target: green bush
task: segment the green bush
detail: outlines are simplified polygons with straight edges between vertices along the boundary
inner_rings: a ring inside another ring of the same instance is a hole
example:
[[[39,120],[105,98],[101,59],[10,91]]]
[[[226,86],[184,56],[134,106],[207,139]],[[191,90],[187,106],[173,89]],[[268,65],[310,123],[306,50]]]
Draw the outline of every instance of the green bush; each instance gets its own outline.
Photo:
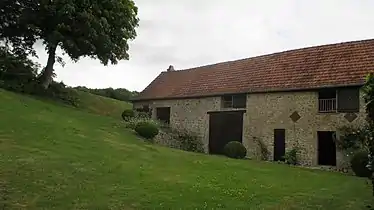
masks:
[[[123,117],[121,118],[127,122],[131,120],[131,119],[135,117],[135,113],[133,109],[127,109],[123,111],[121,116]]]
[[[125,122],[125,127],[130,129],[135,130],[136,125],[141,122],[146,122],[151,123],[157,126],[158,127],[160,127],[159,122],[155,120],[148,118],[139,118],[135,117],[133,118],[132,118]]]
[[[363,177],[370,177],[371,175],[371,171],[367,168],[369,160],[368,155],[369,154],[365,151],[358,151],[360,152],[356,152],[352,157],[351,162],[351,167],[356,176]]]
[[[292,165],[297,165],[298,163],[298,149],[296,148],[292,148],[292,149],[287,151],[285,154],[284,159],[285,159],[285,163]]]
[[[156,124],[150,122],[144,121],[142,122],[137,123],[135,127],[135,131],[141,136],[147,139],[153,139],[157,134],[158,136],[159,130]]]
[[[224,148],[224,154],[229,157],[231,158],[242,159],[246,156],[247,152],[246,148],[243,145],[243,144],[237,141],[232,141],[228,143],[227,143]]]

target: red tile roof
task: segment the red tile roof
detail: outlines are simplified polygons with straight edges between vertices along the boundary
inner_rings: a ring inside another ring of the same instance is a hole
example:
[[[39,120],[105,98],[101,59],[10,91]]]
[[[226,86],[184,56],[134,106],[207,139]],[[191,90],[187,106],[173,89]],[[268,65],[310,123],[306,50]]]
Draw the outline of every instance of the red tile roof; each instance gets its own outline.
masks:
[[[342,86],[363,84],[365,76],[368,72],[374,72],[374,39],[355,41],[311,47],[287,51],[238,60],[220,63],[183,70],[163,72],[148,85],[139,95],[135,100],[178,98],[196,97],[218,95],[230,93],[253,92],[263,92],[297,90],[316,88],[331,86]]]

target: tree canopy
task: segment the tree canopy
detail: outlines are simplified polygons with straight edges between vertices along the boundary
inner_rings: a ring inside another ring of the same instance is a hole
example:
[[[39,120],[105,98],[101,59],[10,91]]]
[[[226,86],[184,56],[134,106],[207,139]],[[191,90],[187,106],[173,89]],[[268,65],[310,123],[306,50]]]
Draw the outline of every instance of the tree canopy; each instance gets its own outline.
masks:
[[[136,37],[136,29],[139,20],[137,16],[138,9],[132,0],[22,0],[2,0],[0,4],[0,40],[7,44],[11,45],[13,50],[20,54],[34,54],[33,46],[37,40],[42,40],[48,55],[48,60],[40,77],[41,84],[46,87],[50,84],[53,73],[53,67],[56,60],[60,62],[60,58],[56,56],[56,48],[59,47],[74,61],[79,60],[82,56],[86,56],[100,60],[102,64],[107,65],[108,63],[115,64],[120,60],[129,59],[128,50],[129,50],[128,41]]]

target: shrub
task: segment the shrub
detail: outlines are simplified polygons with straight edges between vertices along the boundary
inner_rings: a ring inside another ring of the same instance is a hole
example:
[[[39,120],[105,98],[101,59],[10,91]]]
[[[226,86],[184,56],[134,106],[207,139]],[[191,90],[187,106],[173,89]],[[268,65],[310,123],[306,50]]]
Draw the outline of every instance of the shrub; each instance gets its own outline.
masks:
[[[231,158],[242,159],[246,156],[247,152],[246,148],[243,145],[243,144],[237,141],[232,141],[228,143],[227,143],[224,148],[224,154],[229,157]]]
[[[137,111],[136,113],[135,111],[135,116],[138,118],[146,118],[146,119],[150,118],[150,114],[146,112],[141,112]]]
[[[367,167],[369,159],[368,157],[368,153],[365,151],[358,151],[360,152],[356,152],[352,157],[351,162],[351,167],[356,176],[363,177],[369,177],[371,176],[371,172]]]
[[[130,121],[131,119],[135,117],[135,113],[133,109],[127,109],[123,111],[121,117],[122,115],[122,119],[126,121]]]
[[[137,123],[135,127],[135,131],[141,136],[147,139],[153,139],[159,132],[158,126],[153,123],[145,121],[144,121],[142,122]]]
[[[296,148],[292,148],[292,149],[287,151],[285,154],[284,159],[285,157],[285,163],[292,165],[297,165],[298,163],[298,156],[297,158],[298,153],[298,149]]]
[[[339,138],[336,138],[335,141],[339,150],[345,151],[347,153],[351,153],[351,154],[361,150],[366,146],[369,139],[368,138],[370,132],[370,128],[366,125],[365,126],[361,126],[358,128],[346,126],[339,128],[339,132],[340,134]]]
[[[159,122],[155,120],[148,118],[141,118],[133,117],[135,118],[130,118],[129,120],[125,122],[125,127],[130,129],[135,130],[136,125],[141,122],[146,122],[151,123],[157,126],[158,127],[160,127]]]

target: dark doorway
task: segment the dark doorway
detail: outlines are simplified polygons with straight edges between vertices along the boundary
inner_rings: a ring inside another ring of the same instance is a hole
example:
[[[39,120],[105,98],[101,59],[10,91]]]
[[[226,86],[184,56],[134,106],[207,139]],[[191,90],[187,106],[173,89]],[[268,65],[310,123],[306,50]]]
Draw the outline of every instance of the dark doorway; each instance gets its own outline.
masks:
[[[284,161],[285,149],[285,129],[274,129],[274,161]]]
[[[336,133],[332,131],[318,131],[318,163],[319,165],[323,165],[336,166],[336,146],[334,141],[333,136]]]
[[[237,141],[242,142],[243,126],[243,111],[228,111],[226,112],[210,112],[209,125],[209,153],[214,154],[223,154],[223,149],[226,144],[231,141]]]
[[[170,124],[170,107],[160,107],[156,108],[156,116],[157,120],[158,120],[166,124]]]

